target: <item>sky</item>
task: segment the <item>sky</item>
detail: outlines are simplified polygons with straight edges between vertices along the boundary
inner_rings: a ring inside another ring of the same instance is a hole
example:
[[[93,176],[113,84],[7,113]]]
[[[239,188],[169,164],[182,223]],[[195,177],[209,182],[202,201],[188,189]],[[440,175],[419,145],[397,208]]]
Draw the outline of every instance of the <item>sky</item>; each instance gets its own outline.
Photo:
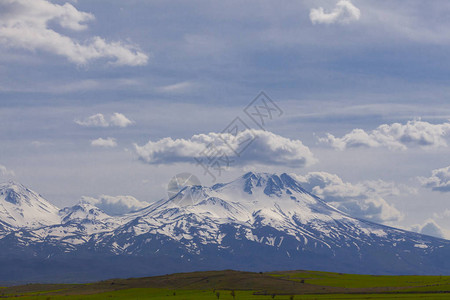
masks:
[[[355,0],[289,1],[258,0],[238,1],[127,1],[65,0],[0,0],[0,181],[18,181],[43,195],[48,200],[61,208],[84,200],[118,213],[138,208],[167,196],[167,184],[174,175],[186,172],[196,175],[204,185],[230,181],[248,171],[292,174],[309,190],[341,210],[356,216],[389,225],[450,239],[450,109],[449,100],[450,4],[445,1],[388,0],[373,1]]]

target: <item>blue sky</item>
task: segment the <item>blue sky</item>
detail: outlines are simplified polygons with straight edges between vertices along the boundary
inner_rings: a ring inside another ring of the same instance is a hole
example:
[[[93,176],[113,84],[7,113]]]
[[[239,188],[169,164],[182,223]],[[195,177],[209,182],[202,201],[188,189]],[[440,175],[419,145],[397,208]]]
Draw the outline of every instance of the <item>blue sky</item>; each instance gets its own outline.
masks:
[[[212,182],[192,158],[210,141],[221,142],[217,137],[235,117],[246,118],[243,110],[261,91],[265,91],[283,111],[283,115],[268,122],[262,132],[257,131],[258,141],[216,181],[228,181],[248,170],[295,173],[305,185],[334,205],[353,214],[387,224],[450,237],[450,175],[449,164],[450,123],[449,88],[450,4],[443,1],[282,1],[107,1],[94,1],[0,0],[0,180],[18,180],[38,192],[60,207],[76,203],[84,196],[91,197],[127,195],[149,203],[166,196],[166,184],[175,173],[190,172],[196,174],[205,185]]]

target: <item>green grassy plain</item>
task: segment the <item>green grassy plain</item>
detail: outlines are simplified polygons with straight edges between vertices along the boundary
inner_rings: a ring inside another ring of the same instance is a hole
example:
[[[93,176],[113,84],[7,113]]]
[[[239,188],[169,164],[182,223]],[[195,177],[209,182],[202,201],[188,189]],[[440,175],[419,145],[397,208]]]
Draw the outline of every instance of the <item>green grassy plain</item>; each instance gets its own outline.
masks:
[[[0,297],[9,298],[45,300],[58,299],[147,299],[200,300],[229,299],[233,300],[242,299],[295,299],[299,300],[322,299],[450,299],[450,276],[382,276],[362,275],[309,271],[298,271],[263,273],[241,272],[228,270],[219,271],[184,273],[143,278],[116,279],[87,284],[33,284],[4,288],[0,288]]]
[[[405,288],[411,291],[433,291],[438,290],[442,292],[450,292],[450,276],[387,276],[365,275],[347,274],[326,272],[304,271],[295,271],[291,272],[282,272],[274,274],[274,276],[291,280],[298,281],[302,280],[306,283],[323,286],[341,287],[350,288],[375,288],[379,287],[384,288],[390,287],[401,288]]]

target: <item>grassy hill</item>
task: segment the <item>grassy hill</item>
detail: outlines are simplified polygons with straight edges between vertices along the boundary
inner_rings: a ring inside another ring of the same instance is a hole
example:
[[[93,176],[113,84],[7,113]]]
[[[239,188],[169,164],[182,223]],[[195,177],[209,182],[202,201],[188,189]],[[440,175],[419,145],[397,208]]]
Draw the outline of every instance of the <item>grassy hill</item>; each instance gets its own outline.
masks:
[[[172,299],[177,300],[188,299],[308,299],[450,299],[450,276],[383,276],[361,275],[308,271],[297,271],[262,273],[242,272],[229,270],[219,271],[184,273],[142,278],[116,279],[86,284],[31,284],[4,288],[0,288],[0,297],[20,297],[20,299],[132,299]]]

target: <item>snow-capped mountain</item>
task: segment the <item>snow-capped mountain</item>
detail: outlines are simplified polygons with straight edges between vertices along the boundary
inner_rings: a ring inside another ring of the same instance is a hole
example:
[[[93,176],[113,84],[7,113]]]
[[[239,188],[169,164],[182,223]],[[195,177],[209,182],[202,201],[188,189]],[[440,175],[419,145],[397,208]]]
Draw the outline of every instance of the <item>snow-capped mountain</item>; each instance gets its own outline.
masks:
[[[58,208],[47,201],[38,194],[18,183],[10,181],[12,182],[0,184],[0,222],[12,228],[34,228],[54,224],[60,221]]]
[[[13,266],[28,264],[30,260],[49,269],[48,278],[63,280],[64,270],[71,269],[70,274],[81,275],[87,280],[119,276],[139,276],[205,269],[220,269],[229,268],[258,271],[288,269],[311,269],[344,272],[382,274],[450,274],[450,241],[397,229],[351,217],[330,206],[301,187],[299,183],[287,174],[278,175],[261,173],[249,173],[229,183],[215,185],[211,187],[189,186],[184,188],[171,198],[161,200],[141,210],[121,216],[109,216],[91,204],[81,203],[69,208],[59,210],[32,192],[16,184],[3,185],[2,191],[16,190],[15,194],[2,202],[18,199],[14,207],[20,210],[22,206],[41,208],[31,224],[24,215],[19,223],[7,222],[9,214],[0,215],[0,263],[7,258],[15,257],[20,263]],[[37,221],[47,216],[44,212],[50,217],[44,221]],[[0,280],[5,278],[0,269]],[[8,228],[3,229],[2,224],[6,224]],[[33,199],[27,202],[22,199]]]

